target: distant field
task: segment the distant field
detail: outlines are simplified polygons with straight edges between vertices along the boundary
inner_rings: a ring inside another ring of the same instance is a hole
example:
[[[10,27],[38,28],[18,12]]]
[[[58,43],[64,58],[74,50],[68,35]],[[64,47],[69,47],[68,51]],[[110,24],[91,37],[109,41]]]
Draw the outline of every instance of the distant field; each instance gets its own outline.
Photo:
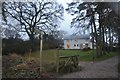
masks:
[[[75,50],[43,50],[42,55],[42,60],[46,62],[51,62],[49,63],[54,62],[55,62],[56,58],[56,56],[61,56],[74,55],[79,55],[79,60],[82,61],[92,61],[93,59],[93,55],[95,55],[95,51],[91,50],[89,51]],[[116,52],[110,52],[110,53],[103,56],[99,58],[94,59],[97,61],[98,61],[106,59],[117,55],[119,54]],[[35,58],[39,58],[39,51],[33,53],[32,52],[31,57]],[[28,55],[29,54],[25,55],[28,56]]]

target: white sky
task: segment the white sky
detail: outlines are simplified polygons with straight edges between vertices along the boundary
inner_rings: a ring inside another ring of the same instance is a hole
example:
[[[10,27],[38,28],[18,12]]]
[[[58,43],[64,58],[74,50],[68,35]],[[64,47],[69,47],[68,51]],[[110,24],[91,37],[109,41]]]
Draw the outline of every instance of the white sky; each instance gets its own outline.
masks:
[[[60,27],[61,25],[60,30],[63,30],[68,32],[68,34],[72,34],[74,32],[74,28],[70,28],[70,26],[73,16],[69,14],[64,10],[64,19],[65,20],[61,21],[61,23]],[[65,3],[70,3],[72,1],[70,0],[57,0],[57,2],[61,3],[63,6],[65,10],[67,8],[67,4]]]

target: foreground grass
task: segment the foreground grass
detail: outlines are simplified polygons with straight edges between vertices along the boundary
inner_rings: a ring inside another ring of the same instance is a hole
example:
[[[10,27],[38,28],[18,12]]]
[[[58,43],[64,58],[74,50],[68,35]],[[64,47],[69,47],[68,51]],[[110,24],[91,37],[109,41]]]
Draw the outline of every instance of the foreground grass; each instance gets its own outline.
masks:
[[[101,58],[97,58],[94,60],[99,61],[100,61],[111,58],[112,57],[120,55],[119,52],[111,52],[109,53],[105,53],[107,54],[100,57]]]
[[[2,63],[2,77],[5,78],[38,78],[42,76],[42,74],[39,74],[39,68],[40,70],[39,63],[39,51],[36,52],[32,53],[31,52],[30,61],[29,58],[29,53],[24,55],[24,56],[17,55],[15,54],[7,55],[2,57],[3,60],[2,61],[3,65]],[[54,77],[58,76],[57,72],[56,74],[56,64],[54,64],[56,61],[56,56],[65,56],[70,55],[68,56],[73,55],[79,55],[79,60],[82,61],[92,61],[93,59],[93,55],[95,55],[95,52],[92,50],[88,51],[74,50],[43,50],[42,57],[43,73],[46,78],[46,76],[48,77],[53,77],[54,74]],[[116,56],[119,54],[116,52],[110,52],[110,53],[100,57],[101,58],[97,58],[94,60],[99,61],[104,60],[114,56]],[[118,70],[119,68],[120,64],[119,66],[118,64]],[[52,73],[52,76],[51,75]]]

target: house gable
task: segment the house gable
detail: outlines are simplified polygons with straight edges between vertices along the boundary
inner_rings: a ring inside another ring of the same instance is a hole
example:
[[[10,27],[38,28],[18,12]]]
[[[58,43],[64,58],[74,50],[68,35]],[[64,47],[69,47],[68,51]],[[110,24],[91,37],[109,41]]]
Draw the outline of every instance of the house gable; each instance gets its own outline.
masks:
[[[92,45],[90,41],[90,39],[88,35],[83,37],[82,35],[80,38],[80,35],[78,36],[79,35],[75,36],[70,36],[72,35],[65,37],[64,40],[64,49],[81,49],[87,46],[92,48],[91,45]]]

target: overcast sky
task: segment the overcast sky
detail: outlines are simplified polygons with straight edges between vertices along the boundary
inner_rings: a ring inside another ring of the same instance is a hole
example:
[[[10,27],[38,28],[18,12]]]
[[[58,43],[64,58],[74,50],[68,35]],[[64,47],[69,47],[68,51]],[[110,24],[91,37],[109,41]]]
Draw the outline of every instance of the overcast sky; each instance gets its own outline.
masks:
[[[60,30],[63,30],[68,32],[68,34],[71,34],[75,32],[75,29],[74,28],[70,28],[70,26],[73,16],[69,14],[64,10],[64,20],[61,21]],[[57,2],[62,4],[65,10],[67,8],[67,4],[65,3],[70,3],[72,1],[76,1],[74,0],[57,0]],[[28,38],[27,36],[26,38]],[[79,0],[79,1],[80,1],[81,0]]]
[[[64,10],[64,19],[65,20],[61,21],[61,23],[60,27],[61,25],[60,30],[62,30],[67,31],[69,35],[70,34],[74,32],[74,28],[70,28],[70,26],[73,16],[69,14]],[[65,10],[67,8],[67,4],[65,3],[70,3],[72,1],[70,0],[57,0],[57,2],[61,3],[63,6]]]
[[[64,10],[64,20],[62,20],[60,25],[60,30],[63,30],[67,32],[69,36],[69,34],[72,34],[75,31],[74,28],[70,28],[70,26],[73,16],[67,13],[65,10]],[[66,3],[70,3],[71,2],[71,0],[57,0],[57,2],[63,5],[64,9],[66,9],[67,8],[67,4]],[[28,39],[29,37],[27,36],[27,34],[24,34],[23,38],[26,40],[26,39]],[[24,37],[24,36],[27,36],[27,37]]]
[[[65,20],[61,21],[61,23],[60,27],[61,25],[60,29],[63,30],[67,31],[69,35],[70,34],[71,34],[75,32],[75,29],[74,28],[70,28],[70,24],[72,20],[73,16],[69,14],[64,10],[64,19]],[[63,6],[65,10],[67,8],[67,4],[65,3],[69,3],[73,1],[77,1],[81,2],[82,0],[57,0],[57,2],[61,3]],[[116,2],[120,1],[120,0],[95,0],[98,2],[102,2],[100,1],[105,2]],[[85,1],[90,2],[91,1],[95,1],[93,0],[83,0]],[[116,11],[118,11],[117,9]]]

